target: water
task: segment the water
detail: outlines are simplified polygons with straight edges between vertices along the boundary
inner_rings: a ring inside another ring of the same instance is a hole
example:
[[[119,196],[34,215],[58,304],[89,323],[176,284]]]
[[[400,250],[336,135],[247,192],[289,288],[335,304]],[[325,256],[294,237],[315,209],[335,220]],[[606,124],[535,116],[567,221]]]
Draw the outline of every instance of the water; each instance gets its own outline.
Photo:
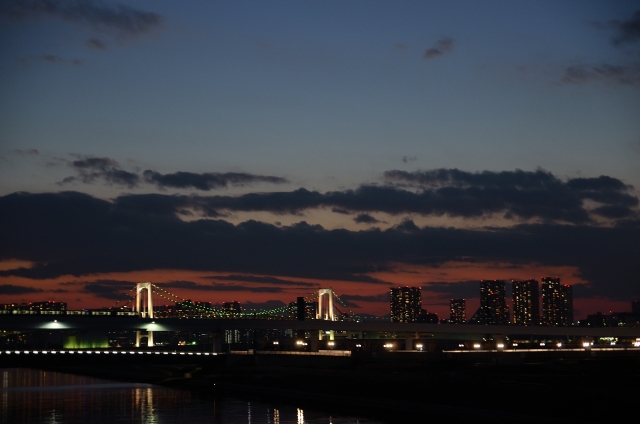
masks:
[[[138,383],[124,383],[75,375],[20,368],[0,368],[1,398],[0,422],[5,423],[63,424],[80,423],[104,424],[119,423],[172,424],[181,423],[196,424],[200,423],[229,424],[241,423],[254,424],[344,424],[351,423],[382,424],[377,421],[345,416],[331,416],[320,411],[300,408],[285,404],[279,405],[233,398],[202,394],[196,392]]]

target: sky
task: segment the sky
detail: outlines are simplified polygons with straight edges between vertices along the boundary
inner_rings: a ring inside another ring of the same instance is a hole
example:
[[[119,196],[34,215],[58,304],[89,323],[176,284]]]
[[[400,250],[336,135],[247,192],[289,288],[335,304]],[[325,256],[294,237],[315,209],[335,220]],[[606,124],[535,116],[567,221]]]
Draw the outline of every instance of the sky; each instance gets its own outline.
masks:
[[[466,298],[468,318],[479,305],[479,280],[556,277],[573,286],[575,319],[600,311],[629,311],[631,301],[640,297],[640,3],[636,1],[259,1],[173,1],[0,0],[0,303],[52,300],[67,302],[69,309],[108,307],[123,299],[136,282],[151,281],[184,299],[212,302],[239,301],[247,309],[276,307],[328,287],[343,299],[342,312],[389,314],[389,287],[422,286],[422,308],[448,319],[450,298]]]

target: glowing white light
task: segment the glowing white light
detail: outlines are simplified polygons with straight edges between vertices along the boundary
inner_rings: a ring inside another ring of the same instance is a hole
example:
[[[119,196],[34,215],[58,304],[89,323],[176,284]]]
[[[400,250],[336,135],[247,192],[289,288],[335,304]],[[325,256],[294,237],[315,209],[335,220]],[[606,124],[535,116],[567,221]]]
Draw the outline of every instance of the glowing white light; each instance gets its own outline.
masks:
[[[476,343],[473,345],[474,349],[480,349],[481,347],[482,346],[478,343]]]
[[[328,346],[333,346],[336,344],[332,341],[330,341],[326,344],[328,344]]]
[[[517,347],[518,345],[518,343],[513,343],[513,345],[512,343],[513,347]]]
[[[562,343],[560,342],[559,342],[556,344],[557,348],[561,348],[562,347]]]
[[[498,345],[497,343],[497,347],[498,349],[502,349],[504,348],[504,344],[503,343],[499,343]]]
[[[583,344],[582,344],[584,348],[586,348],[590,347],[590,343],[588,342],[583,342]]]
[[[545,345],[546,347],[546,343],[544,342],[540,342],[540,346],[544,347]]]
[[[273,345],[279,345],[279,341],[273,341]]]

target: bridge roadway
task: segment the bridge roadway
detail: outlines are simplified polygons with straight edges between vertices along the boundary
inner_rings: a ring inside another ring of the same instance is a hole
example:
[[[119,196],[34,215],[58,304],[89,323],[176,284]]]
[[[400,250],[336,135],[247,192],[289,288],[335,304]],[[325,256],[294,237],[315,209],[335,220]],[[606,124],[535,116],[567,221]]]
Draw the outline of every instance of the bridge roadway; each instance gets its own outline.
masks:
[[[397,323],[366,321],[360,322],[312,320],[301,321],[285,320],[214,318],[159,318],[155,319],[125,316],[29,315],[4,314],[0,316],[0,330],[14,331],[61,330],[151,331],[188,331],[217,333],[227,330],[261,329],[266,330],[285,330],[290,329],[308,331],[324,330],[379,333],[426,333],[441,337],[449,335],[521,335],[559,337],[595,337],[640,338],[640,327],[560,327],[493,325],[470,325],[411,323]]]

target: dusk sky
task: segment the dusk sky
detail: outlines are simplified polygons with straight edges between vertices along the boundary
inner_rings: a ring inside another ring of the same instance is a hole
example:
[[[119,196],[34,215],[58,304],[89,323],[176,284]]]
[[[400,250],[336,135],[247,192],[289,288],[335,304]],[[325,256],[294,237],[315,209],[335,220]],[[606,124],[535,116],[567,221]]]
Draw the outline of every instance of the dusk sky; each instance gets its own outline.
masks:
[[[627,311],[640,293],[640,1],[187,1],[0,0],[0,303],[52,300],[68,302],[70,309],[111,306],[138,282],[151,281],[184,298],[209,302],[240,301],[245,308],[277,306],[329,286],[357,313],[389,314],[389,287],[422,286],[423,308],[447,319],[450,298],[466,297],[469,318],[479,305],[479,279],[524,279],[557,276],[574,287],[575,319],[597,312]]]

